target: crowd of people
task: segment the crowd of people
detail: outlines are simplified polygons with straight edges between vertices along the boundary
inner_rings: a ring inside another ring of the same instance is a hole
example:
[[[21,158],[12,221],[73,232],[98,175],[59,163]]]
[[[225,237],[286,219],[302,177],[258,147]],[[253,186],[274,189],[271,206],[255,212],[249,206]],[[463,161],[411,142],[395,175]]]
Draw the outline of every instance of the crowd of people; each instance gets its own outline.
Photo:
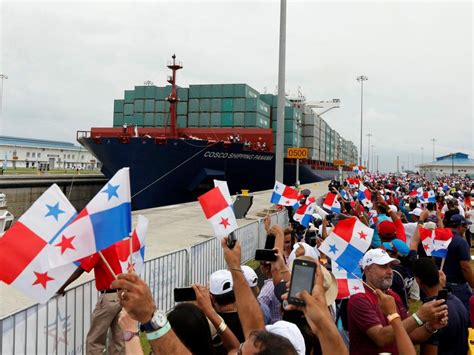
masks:
[[[274,261],[260,261],[258,272],[241,263],[241,249],[238,241],[233,247],[225,237],[221,242],[227,269],[211,273],[208,285],[192,284],[196,301],[179,303],[167,314],[156,308],[149,286],[135,273],[120,274],[103,293],[112,299],[101,300],[114,306],[113,317],[123,331],[123,348],[110,350],[114,353],[143,354],[139,333],[144,331],[154,354],[365,354],[416,354],[415,345],[419,345],[420,354],[468,354],[468,329],[474,322],[474,299],[471,289],[474,285],[470,248],[474,216],[474,182],[466,178],[448,177],[430,181],[418,175],[372,175],[368,174],[341,182],[331,181],[328,192],[336,194],[340,205],[340,214],[322,208],[323,196],[316,202],[319,206],[308,229],[290,219],[291,223],[285,228],[265,222],[266,232],[274,237]],[[339,222],[348,218],[356,218],[374,230],[371,246],[360,261],[365,292],[358,292],[345,299],[337,299],[337,283],[332,273],[330,258],[319,251],[318,247]],[[288,302],[288,291],[291,287],[292,269],[295,260],[306,260],[316,264],[314,287],[297,294],[302,303]],[[445,258],[431,257],[423,243],[422,230],[438,230],[450,230],[452,235]],[[371,203],[362,203],[358,197],[361,183],[371,192]],[[90,260],[80,265],[88,272],[99,260]],[[117,310],[118,302],[122,307],[121,313]],[[306,192],[301,203],[309,196]],[[102,323],[101,330],[107,327]]]

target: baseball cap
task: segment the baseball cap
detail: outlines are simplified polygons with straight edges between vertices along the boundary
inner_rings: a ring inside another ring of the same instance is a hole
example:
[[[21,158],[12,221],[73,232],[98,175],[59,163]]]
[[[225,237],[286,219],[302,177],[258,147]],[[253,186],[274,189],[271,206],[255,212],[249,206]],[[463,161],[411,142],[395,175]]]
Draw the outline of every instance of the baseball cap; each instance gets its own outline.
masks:
[[[250,267],[246,265],[242,265],[241,268],[247,282],[251,288],[256,287],[258,282],[258,277],[254,270]]]
[[[454,214],[456,215],[451,216],[450,221],[452,225],[470,225],[473,223],[470,221],[466,220],[463,216],[459,214]]]
[[[421,215],[422,211],[422,209],[417,207],[418,208],[416,208],[410,212],[408,213],[415,216],[417,216],[419,217]]]
[[[231,273],[227,270],[218,270],[210,275],[209,286],[209,290],[211,294],[216,295],[220,295],[224,294],[233,290],[233,282]]]
[[[268,332],[279,335],[289,340],[292,344],[298,354],[304,355],[306,351],[304,338],[301,332],[297,326],[293,323],[288,322],[281,320],[283,321],[278,321],[272,324],[266,325],[265,328]]]
[[[391,258],[384,249],[376,248],[370,250],[366,252],[362,259],[361,264],[362,269],[364,269],[368,266],[372,265],[373,264],[381,265],[385,265],[389,263],[393,263],[398,264],[401,262],[397,259]]]
[[[377,226],[379,235],[384,235],[395,234],[396,232],[396,228],[393,222],[386,220],[384,221],[383,221]]]
[[[406,256],[408,255],[410,250],[407,244],[401,240],[399,239],[395,239],[390,242],[384,242],[383,245],[386,250],[389,250],[397,253],[402,256]]]

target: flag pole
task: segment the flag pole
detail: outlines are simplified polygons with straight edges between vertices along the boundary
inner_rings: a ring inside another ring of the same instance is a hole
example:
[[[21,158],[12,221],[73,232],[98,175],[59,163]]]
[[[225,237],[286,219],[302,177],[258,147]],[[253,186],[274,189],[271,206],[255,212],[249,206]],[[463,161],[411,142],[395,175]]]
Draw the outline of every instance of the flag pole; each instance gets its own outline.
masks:
[[[128,270],[129,273],[131,273],[135,271],[133,265],[133,255],[132,257],[133,251],[133,235],[130,235],[129,240],[130,240],[129,244],[130,248],[129,261],[130,268]]]
[[[370,289],[375,293],[377,291],[367,283],[364,281],[358,276],[352,272],[348,272],[352,275]]]
[[[442,258],[441,264],[440,267],[440,271],[443,271],[443,269],[445,262],[446,258]]]
[[[117,276],[106,259],[102,253],[102,251],[100,251],[98,252],[102,260],[108,269],[115,279],[117,279]]]

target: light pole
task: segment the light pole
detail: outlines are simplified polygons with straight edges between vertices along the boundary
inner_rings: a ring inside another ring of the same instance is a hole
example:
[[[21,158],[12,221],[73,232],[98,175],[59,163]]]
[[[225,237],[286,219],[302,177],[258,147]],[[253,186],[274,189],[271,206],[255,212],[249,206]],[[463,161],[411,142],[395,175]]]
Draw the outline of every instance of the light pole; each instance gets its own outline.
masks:
[[[436,140],[437,139],[433,138],[431,140],[433,144],[433,163],[435,160],[435,144]]]
[[[4,74],[0,74],[1,83],[0,86],[1,89],[0,94],[0,135],[2,132],[2,125],[3,107],[3,88],[4,80],[8,79],[8,75]]]
[[[373,134],[369,133],[367,134],[368,140],[368,145],[367,162],[367,170],[370,171],[370,159],[371,161],[370,156],[370,139],[372,135]]]
[[[297,121],[297,148],[301,147],[300,146],[300,132],[302,124],[301,119],[298,118]],[[296,179],[295,186],[298,187],[299,187],[300,183],[299,178],[299,160],[297,157],[296,162]]]
[[[362,151],[363,145],[362,147],[363,127],[363,82],[368,80],[368,77],[364,76],[365,75],[360,75],[357,79],[361,84],[361,116],[360,135],[360,142],[359,161],[359,165],[362,165]]]
[[[373,144],[369,147],[371,147],[371,159],[372,169],[369,171],[375,171],[375,149]]]

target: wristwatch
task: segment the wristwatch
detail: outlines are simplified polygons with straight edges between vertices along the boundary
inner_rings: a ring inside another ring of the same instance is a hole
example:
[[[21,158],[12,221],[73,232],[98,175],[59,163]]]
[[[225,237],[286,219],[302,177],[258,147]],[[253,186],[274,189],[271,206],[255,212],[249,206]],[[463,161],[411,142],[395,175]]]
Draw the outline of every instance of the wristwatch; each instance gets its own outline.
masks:
[[[123,332],[123,340],[128,342],[129,341],[135,336],[139,336],[139,332],[136,332],[125,330]]]
[[[150,321],[146,323],[142,324],[140,324],[140,331],[150,333],[148,332],[153,332],[160,329],[164,327],[168,322],[166,315],[166,313],[160,310],[155,310]]]

